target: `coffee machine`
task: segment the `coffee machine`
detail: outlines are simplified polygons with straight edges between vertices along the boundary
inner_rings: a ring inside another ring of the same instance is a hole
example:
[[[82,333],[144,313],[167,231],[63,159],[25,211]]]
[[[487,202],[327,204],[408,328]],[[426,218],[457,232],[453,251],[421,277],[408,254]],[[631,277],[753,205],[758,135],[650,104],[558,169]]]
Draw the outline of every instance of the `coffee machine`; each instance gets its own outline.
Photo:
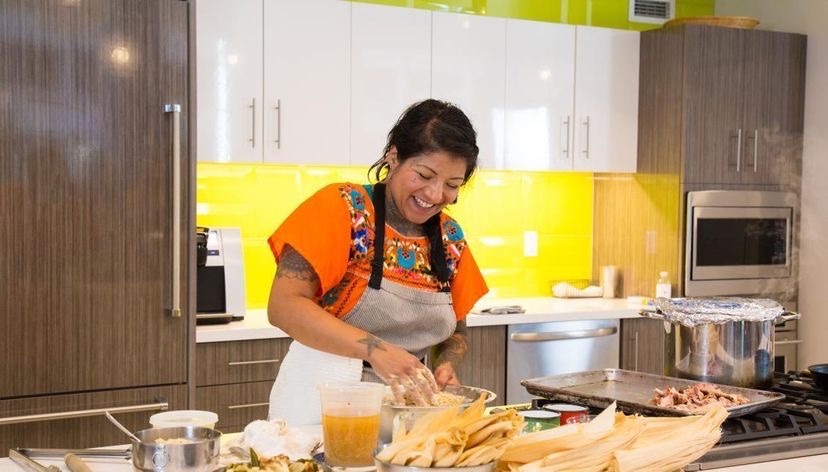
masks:
[[[240,229],[232,227],[220,227],[212,228],[198,227],[196,240],[197,244],[197,261],[196,324],[223,323],[243,319],[245,315],[245,292],[242,245]]]

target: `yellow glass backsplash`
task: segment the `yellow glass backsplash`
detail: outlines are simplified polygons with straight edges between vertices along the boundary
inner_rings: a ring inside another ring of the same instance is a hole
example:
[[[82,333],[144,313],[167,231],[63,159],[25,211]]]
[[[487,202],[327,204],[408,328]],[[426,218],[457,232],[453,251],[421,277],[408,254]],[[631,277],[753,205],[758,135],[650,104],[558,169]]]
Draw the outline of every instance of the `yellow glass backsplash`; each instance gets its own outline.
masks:
[[[471,248],[492,292],[500,297],[545,296],[550,294],[550,284],[560,280],[587,280],[591,275],[593,183],[591,173],[518,172],[512,171],[478,171],[461,192],[458,203],[448,210],[464,229]],[[245,267],[247,308],[265,308],[275,269],[275,261],[265,240],[299,203],[325,184],[345,181],[367,183],[367,168],[283,165],[210,163],[200,162],[197,166],[197,225],[211,227],[235,226],[241,228]],[[536,231],[538,236],[538,256],[524,257],[524,231]]]

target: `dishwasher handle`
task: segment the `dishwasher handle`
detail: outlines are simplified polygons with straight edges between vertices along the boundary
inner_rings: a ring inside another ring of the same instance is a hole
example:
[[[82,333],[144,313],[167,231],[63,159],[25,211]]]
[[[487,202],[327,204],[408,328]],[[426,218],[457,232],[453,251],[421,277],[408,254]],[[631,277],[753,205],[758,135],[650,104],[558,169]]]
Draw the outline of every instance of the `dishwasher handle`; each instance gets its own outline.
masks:
[[[588,338],[603,337],[615,335],[619,330],[615,327],[602,328],[586,330],[559,331],[543,332],[533,332],[511,333],[510,340],[518,342],[536,342],[581,339]]]

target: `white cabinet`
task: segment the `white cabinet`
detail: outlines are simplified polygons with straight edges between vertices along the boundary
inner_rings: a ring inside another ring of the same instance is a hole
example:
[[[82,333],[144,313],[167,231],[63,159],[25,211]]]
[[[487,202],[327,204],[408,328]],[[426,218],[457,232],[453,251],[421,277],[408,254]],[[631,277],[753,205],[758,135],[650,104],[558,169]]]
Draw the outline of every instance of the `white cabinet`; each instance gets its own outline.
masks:
[[[518,20],[508,20],[506,40],[506,139],[505,168],[521,170],[566,170],[604,172],[635,172],[637,159],[638,70],[639,32]]]
[[[638,31],[631,31],[582,26],[578,26],[576,46],[575,114],[573,151],[575,160],[574,169],[601,172],[635,172],[637,164],[639,35]]]
[[[479,164],[482,168],[499,169],[506,167],[504,161],[504,106],[506,54],[506,19],[439,12],[433,12],[432,51],[432,97],[455,103],[468,115],[477,132],[477,144],[480,149]]]
[[[263,118],[264,162],[347,165],[349,161],[350,2],[334,0],[264,0],[264,75]]]
[[[262,146],[261,135],[262,111],[263,49],[261,12],[263,0],[242,0],[231,2],[223,0],[199,0],[196,10],[197,34],[197,103],[198,121],[197,156],[199,161],[261,161]]]
[[[509,19],[506,24],[505,129],[505,143],[504,168],[518,170],[571,170],[573,166],[572,147],[570,138],[574,121],[575,94],[575,26],[543,22]]]
[[[354,2],[352,6],[351,41],[352,48],[351,63],[351,165],[370,165],[381,157],[389,131],[404,110],[410,105],[431,96],[430,78],[431,64],[431,11],[417,9],[374,5]]]
[[[198,137],[197,157],[201,161],[262,162],[304,164],[348,164],[349,100],[350,2],[335,0],[243,0],[231,2],[224,0],[199,0],[196,8]]]

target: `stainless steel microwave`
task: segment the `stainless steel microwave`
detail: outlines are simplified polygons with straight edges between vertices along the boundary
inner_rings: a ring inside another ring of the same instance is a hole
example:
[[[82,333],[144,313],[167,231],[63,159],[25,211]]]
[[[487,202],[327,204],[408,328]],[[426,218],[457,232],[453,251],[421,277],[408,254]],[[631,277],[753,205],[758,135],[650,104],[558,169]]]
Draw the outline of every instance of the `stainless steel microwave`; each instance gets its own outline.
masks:
[[[749,191],[697,191],[687,193],[685,248],[685,284],[684,291],[686,296],[731,295],[749,295],[788,292],[794,284],[794,219],[796,214],[797,194],[786,192]]]

